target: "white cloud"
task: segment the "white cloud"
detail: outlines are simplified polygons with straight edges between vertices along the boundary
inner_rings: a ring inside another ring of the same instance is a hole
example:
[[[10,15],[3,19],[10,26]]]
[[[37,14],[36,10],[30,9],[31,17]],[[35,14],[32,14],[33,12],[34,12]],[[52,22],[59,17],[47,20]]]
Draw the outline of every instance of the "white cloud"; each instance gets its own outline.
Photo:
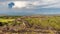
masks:
[[[41,8],[47,8],[48,6],[48,8],[52,7],[55,8],[56,6],[56,8],[60,6],[60,0],[39,0],[35,1],[29,1],[31,2],[27,1],[17,1],[15,2],[16,6],[15,7],[21,8],[25,7],[26,8],[34,8],[38,6],[44,6]]]
[[[30,0],[32,1],[28,0],[29,1],[25,0],[21,1],[22,0],[18,1],[16,0],[16,1],[11,1],[13,2],[15,3],[15,7],[14,5],[13,8],[30,8],[28,9],[40,7],[43,8],[60,8],[60,0],[34,0],[36,1],[32,0],[34,1]],[[10,2],[12,2],[10,1],[8,2],[4,2],[3,6],[4,4],[4,6],[8,4]],[[0,2],[0,4],[1,4],[1,3]]]
[[[15,6],[12,7],[15,8],[19,8],[28,7],[26,6],[30,3],[26,1],[15,1],[14,4],[15,2]]]
[[[44,0],[46,1],[42,0],[44,2],[41,2],[41,3],[44,9],[45,8],[58,8],[59,7],[60,9],[59,5],[60,7],[60,0]]]

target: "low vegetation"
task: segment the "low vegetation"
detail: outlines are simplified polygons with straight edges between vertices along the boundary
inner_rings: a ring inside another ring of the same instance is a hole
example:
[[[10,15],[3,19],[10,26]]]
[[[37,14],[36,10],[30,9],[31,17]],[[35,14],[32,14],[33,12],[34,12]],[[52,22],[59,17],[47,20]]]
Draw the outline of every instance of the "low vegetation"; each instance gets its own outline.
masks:
[[[47,33],[50,32],[51,34],[55,34],[60,31],[60,16],[0,16],[0,25],[1,27],[0,27],[0,30],[2,28],[2,31],[4,27],[7,29],[8,27],[9,31],[11,31],[12,30],[14,31],[16,30],[16,31],[24,32],[26,34],[26,33],[29,34],[29,32],[27,32],[27,31],[30,31],[31,33],[33,33],[33,34],[39,34],[37,32],[40,32],[40,33],[43,32],[44,33],[45,32],[46,33],[47,32]],[[8,33],[12,33],[12,32],[8,32]],[[13,30],[14,28],[15,30]],[[35,32],[35,31],[37,31]],[[25,32],[26,31],[26,32]]]

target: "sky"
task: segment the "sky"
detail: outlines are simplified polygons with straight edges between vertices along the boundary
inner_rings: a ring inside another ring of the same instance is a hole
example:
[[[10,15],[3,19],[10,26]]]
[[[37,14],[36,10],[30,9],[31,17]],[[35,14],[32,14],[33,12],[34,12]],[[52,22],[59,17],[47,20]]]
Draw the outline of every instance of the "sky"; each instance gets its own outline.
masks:
[[[25,15],[38,14],[60,14],[60,0],[0,0],[0,14],[15,15]],[[9,8],[9,7],[8,3],[9,5],[12,1],[14,4],[15,5],[11,7],[13,8]]]

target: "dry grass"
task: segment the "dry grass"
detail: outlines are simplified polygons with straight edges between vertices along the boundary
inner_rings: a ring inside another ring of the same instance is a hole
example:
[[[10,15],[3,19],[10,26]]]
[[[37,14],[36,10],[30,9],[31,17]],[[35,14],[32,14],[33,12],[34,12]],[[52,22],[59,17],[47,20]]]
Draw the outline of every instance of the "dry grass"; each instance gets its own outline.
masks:
[[[56,33],[60,34],[60,33],[58,33],[60,30],[60,16],[24,16],[20,17],[17,17],[13,19],[13,17],[10,18],[9,16],[6,20],[6,18],[0,18],[0,24],[1,22],[3,26],[0,26],[0,34],[58,34]]]

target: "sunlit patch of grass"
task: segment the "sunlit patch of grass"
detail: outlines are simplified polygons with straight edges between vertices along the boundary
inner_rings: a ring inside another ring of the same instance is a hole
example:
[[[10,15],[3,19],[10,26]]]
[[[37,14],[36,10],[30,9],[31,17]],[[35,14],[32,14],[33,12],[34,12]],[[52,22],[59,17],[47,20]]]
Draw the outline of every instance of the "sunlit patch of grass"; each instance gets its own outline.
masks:
[[[13,21],[15,19],[0,19],[0,22],[4,22]]]

